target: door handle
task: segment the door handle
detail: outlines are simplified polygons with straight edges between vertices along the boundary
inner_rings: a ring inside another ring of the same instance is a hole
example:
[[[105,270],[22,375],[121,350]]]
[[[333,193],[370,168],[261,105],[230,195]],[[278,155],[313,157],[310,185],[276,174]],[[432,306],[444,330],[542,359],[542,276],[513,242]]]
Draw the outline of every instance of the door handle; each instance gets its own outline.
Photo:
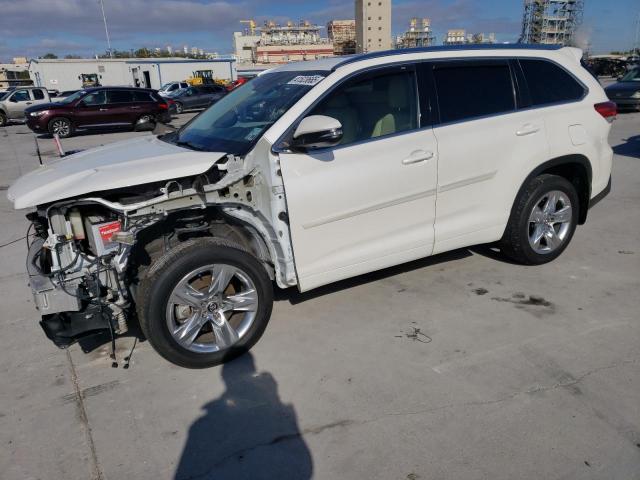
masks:
[[[108,111],[108,109],[106,108],[99,108],[99,111]]]
[[[402,160],[402,164],[407,165],[413,164],[429,160],[434,157],[434,153],[431,151],[417,150],[412,152],[409,156]]]
[[[138,106],[131,106],[130,109],[139,109],[142,107]]]
[[[26,105],[30,105],[34,102],[26,102]]]
[[[536,125],[529,124],[525,124],[520,129],[516,131],[516,135],[519,136],[525,136],[529,135],[534,134],[540,131],[540,127]]]

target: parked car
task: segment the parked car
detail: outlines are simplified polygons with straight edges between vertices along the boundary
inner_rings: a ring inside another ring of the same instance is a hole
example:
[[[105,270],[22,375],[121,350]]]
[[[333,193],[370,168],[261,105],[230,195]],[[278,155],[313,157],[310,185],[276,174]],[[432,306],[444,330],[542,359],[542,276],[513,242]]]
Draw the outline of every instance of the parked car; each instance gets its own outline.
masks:
[[[68,91],[64,91],[60,92],[55,98],[51,99],[56,102],[60,101],[78,92],[80,90],[69,90]]]
[[[79,91],[59,102],[49,103],[31,107],[26,110],[27,124],[31,130],[37,133],[44,133],[57,134],[62,138],[72,136],[76,130],[133,127],[143,124],[147,125],[157,122],[170,122],[169,108],[168,103],[153,90],[136,88],[97,87]]]
[[[541,265],[556,259],[568,246],[578,225],[585,223],[589,209],[610,191],[613,152],[606,140],[617,110],[595,78],[580,65],[580,49],[519,45],[447,47],[387,51],[284,65],[268,71],[217,102],[177,132],[125,141],[78,153],[21,177],[10,188],[7,195],[17,209],[29,208],[36,235],[28,254],[29,280],[46,334],[61,347],[100,327],[122,332],[136,313],[145,336],[161,355],[177,365],[199,368],[220,364],[253,347],[265,329],[272,311],[273,285],[307,291],[329,283],[442,252],[495,241],[505,256],[524,265]]]
[[[202,85],[200,86],[190,86],[187,88],[179,90],[166,96],[175,102],[176,109],[177,113],[181,113],[186,110],[205,108],[209,107],[213,103],[217,101],[227,93],[225,87],[218,85]]]
[[[238,77],[236,80],[230,83],[226,86],[227,91],[231,91],[248,82],[250,80],[246,77]]]
[[[640,110],[640,67],[638,67],[618,78],[618,82],[604,88],[609,99],[616,103],[619,110]]]
[[[185,89],[189,87],[188,83],[184,81],[180,82],[174,81],[176,82],[170,82],[162,86],[157,92],[163,97],[176,92],[181,89]]]
[[[38,87],[20,87],[4,94],[0,99],[0,127],[5,125],[9,120],[25,120],[25,110],[31,106],[35,107],[40,105],[47,104],[51,101],[47,89]]]

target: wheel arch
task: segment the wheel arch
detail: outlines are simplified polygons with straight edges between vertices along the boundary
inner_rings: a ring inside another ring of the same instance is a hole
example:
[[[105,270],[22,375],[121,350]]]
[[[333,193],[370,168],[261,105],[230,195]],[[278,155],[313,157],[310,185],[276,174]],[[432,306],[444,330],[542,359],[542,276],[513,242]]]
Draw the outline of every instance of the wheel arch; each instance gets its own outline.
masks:
[[[579,209],[578,224],[583,225],[586,221],[591,194],[592,176],[593,175],[591,163],[586,156],[579,154],[570,154],[551,159],[541,164],[528,174],[522,183],[513,200],[511,211],[512,215],[517,200],[522,192],[531,181],[533,179],[542,174],[551,174],[560,176],[566,179],[574,185],[578,194],[579,200]]]

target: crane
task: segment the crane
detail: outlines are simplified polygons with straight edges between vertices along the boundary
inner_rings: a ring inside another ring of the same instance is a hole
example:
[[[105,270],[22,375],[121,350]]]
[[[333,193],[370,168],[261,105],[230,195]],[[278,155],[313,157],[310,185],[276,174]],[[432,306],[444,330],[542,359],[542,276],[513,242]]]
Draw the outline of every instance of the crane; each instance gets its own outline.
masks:
[[[252,36],[255,35],[256,26],[256,22],[252,19],[250,20],[241,20],[240,23],[243,23],[248,24],[250,33]]]

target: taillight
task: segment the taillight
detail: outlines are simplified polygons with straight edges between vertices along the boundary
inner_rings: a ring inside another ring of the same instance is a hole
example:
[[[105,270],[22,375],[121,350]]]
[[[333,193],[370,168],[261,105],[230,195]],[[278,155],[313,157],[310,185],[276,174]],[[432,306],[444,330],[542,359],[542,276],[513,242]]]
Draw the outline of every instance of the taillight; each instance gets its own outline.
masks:
[[[595,110],[604,118],[609,122],[612,122],[615,118],[617,114],[617,105],[613,102],[609,101],[600,103],[594,105]]]
[[[163,103],[159,103],[158,106],[161,110],[168,110],[169,106],[167,103],[161,102]]]

